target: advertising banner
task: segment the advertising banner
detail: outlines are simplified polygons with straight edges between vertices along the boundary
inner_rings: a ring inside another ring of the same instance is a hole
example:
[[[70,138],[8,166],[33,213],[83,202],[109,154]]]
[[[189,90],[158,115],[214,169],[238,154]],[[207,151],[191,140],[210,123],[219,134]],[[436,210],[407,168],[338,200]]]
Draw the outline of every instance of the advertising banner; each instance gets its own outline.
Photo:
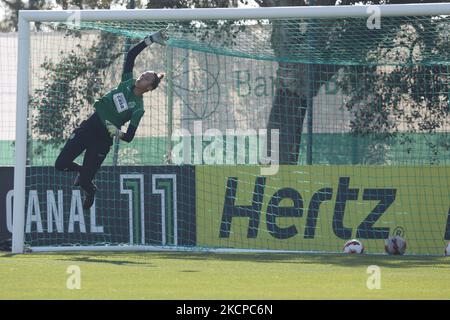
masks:
[[[196,239],[195,230],[195,170],[193,166],[119,166],[117,167],[102,167],[96,176],[95,182],[98,188],[94,205],[88,210],[83,210],[82,203],[84,196],[79,187],[72,186],[76,173],[58,172],[52,167],[33,167],[27,169],[27,184],[25,208],[25,238],[28,245],[35,246],[66,245],[116,245],[120,244],[151,245],[195,245]],[[1,168],[2,180],[0,192],[0,217],[0,238],[11,238],[12,226],[13,183],[13,168]]]
[[[260,167],[240,166],[197,166],[196,208],[197,212],[197,245],[232,248],[320,251],[341,251],[346,240],[356,238],[363,241],[367,252],[380,253],[384,251],[384,240],[391,235],[400,235],[408,241],[408,253],[423,254],[442,254],[445,242],[450,239],[450,167],[446,166],[280,166],[278,173],[271,176],[260,175]]]

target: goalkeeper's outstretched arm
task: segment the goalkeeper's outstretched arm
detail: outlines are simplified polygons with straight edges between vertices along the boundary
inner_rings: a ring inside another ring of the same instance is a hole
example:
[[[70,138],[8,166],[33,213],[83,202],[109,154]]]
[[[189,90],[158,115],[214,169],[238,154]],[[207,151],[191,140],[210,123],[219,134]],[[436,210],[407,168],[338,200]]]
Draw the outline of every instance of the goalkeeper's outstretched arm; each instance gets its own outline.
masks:
[[[165,45],[166,41],[168,40],[167,29],[163,29],[148,35],[140,42],[131,48],[127,54],[122,75],[122,81],[126,81],[132,79],[132,75],[136,57],[147,47],[154,43]],[[137,96],[141,96],[146,92],[151,91],[157,88],[161,80],[165,76],[162,73],[158,74],[153,71],[146,71],[139,76],[136,80],[133,87],[133,93]],[[107,122],[106,126],[111,136],[115,136],[117,134],[120,139],[127,142],[131,142],[134,137],[141,118],[145,112],[141,109],[136,109],[132,114],[128,128],[125,133],[116,128],[113,124]]]
[[[147,46],[147,45],[143,39],[142,41],[137,44],[130,49],[127,54],[123,70],[122,77],[122,81],[125,81],[131,79],[135,63],[135,60],[139,53],[143,51]]]
[[[153,43],[158,43],[164,45],[168,38],[166,31],[164,29],[157,32],[148,35],[140,42],[131,48],[128,52],[126,57],[122,75],[122,81],[131,80],[136,58],[145,48],[149,46]]]

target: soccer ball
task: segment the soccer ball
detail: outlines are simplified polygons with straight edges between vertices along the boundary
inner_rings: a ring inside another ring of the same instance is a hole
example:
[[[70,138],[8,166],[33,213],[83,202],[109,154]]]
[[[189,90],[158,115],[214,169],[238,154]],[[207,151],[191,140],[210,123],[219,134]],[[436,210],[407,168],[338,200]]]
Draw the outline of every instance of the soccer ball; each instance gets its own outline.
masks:
[[[385,243],[385,250],[387,254],[392,255],[402,255],[405,253],[407,246],[406,240],[397,235],[398,236],[393,236],[388,238]]]
[[[362,254],[364,251],[364,247],[362,243],[358,240],[357,239],[353,239],[346,242],[343,249],[343,252],[349,254]]]
[[[445,252],[445,256],[450,256],[450,242],[446,245]]]

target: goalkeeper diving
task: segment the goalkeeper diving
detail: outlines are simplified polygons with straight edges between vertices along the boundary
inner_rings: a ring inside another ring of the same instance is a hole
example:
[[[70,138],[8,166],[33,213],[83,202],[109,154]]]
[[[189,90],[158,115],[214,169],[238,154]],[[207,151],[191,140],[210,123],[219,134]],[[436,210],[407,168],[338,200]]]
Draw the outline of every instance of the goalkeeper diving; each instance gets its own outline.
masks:
[[[144,113],[143,94],[155,90],[165,74],[149,71],[144,72],[136,79],[132,78],[135,59],[140,52],[154,43],[164,45],[169,38],[165,29],[148,35],[143,40],[131,48],[127,54],[122,75],[121,83],[93,104],[95,111],[88,119],[84,121],[73,131],[55,162],[55,169],[65,171],[78,172],[74,182],[74,186],[80,186],[85,194],[83,209],[89,209],[93,204],[97,188],[93,181],[97,172],[107,155],[113,143],[113,138],[117,136],[122,140],[128,142],[132,141]],[[73,161],[85,150],[82,166]],[[120,128],[129,121],[127,132],[122,132]]]

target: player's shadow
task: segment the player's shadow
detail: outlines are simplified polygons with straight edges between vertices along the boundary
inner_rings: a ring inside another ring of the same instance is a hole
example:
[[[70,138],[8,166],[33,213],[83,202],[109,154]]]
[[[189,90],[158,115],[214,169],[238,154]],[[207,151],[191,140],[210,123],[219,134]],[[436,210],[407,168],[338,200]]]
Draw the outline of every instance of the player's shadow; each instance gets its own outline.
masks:
[[[10,253],[10,251],[0,251],[0,259],[3,258],[11,258],[16,256],[20,256],[17,254]]]
[[[47,255],[51,255],[57,257],[56,260],[59,261],[74,263],[93,263],[108,264],[124,266],[126,265],[133,266],[137,266],[156,267],[153,263],[148,262],[148,260],[142,261],[135,261],[143,257],[135,253],[128,253],[124,252],[118,253],[105,252],[65,253],[59,252],[57,253],[47,253]],[[0,251],[0,262],[2,258],[24,257],[28,254],[15,254],[5,251]],[[131,259],[120,259],[119,258],[124,256]],[[117,257],[119,259],[110,259],[111,257]],[[58,256],[65,257],[63,258],[58,258]],[[38,253],[35,255],[39,255],[43,253]],[[30,253],[33,255],[35,253]]]
[[[65,254],[63,255],[67,258],[63,259],[57,259],[60,261],[70,262],[89,263],[111,264],[114,265],[127,266],[125,265],[134,266],[132,265],[139,266],[154,267],[154,264],[150,263],[146,261],[137,261],[130,259],[131,260],[111,259],[104,258],[101,256],[110,257],[116,254],[97,252],[99,253],[94,253],[87,255],[83,255],[77,254],[73,256]],[[123,253],[120,255],[123,256]]]

